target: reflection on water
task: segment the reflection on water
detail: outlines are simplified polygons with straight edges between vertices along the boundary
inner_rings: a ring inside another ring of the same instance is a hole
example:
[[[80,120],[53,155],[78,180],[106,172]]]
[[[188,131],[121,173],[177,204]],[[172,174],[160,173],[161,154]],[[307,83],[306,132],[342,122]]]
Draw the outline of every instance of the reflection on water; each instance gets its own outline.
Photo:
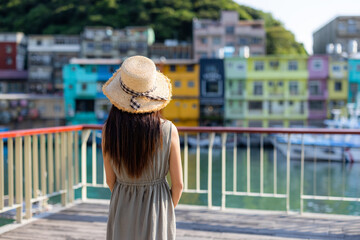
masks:
[[[306,161],[304,168],[304,194],[310,194],[353,197],[360,197],[360,183],[357,178],[360,176],[360,164],[352,164],[337,162],[320,162]],[[274,210],[286,210],[286,203],[285,199],[232,196],[226,196],[226,207],[233,208],[259,209]],[[360,203],[317,200],[304,200],[304,211],[309,212],[332,213],[341,214],[360,215]],[[221,206],[221,149],[213,148],[212,200],[214,206]],[[291,160],[290,169],[291,173],[290,198],[290,210],[295,211],[299,211],[300,207],[300,161],[295,160]],[[274,193],[274,169],[273,148],[264,148],[264,193]],[[246,148],[237,148],[237,190],[246,192],[247,169],[246,152]],[[260,192],[260,152],[259,148],[251,148],[251,192]],[[286,157],[277,152],[277,193],[285,194],[286,190]],[[201,149],[200,156],[200,189],[207,189],[207,183],[208,153],[207,149]],[[196,154],[195,149],[189,149],[189,160],[188,185],[189,189],[196,189]],[[228,148],[226,154],[226,189],[231,192],[233,188],[233,152],[232,148]],[[184,193],[179,203],[186,204],[207,205],[207,194],[196,194]],[[91,188],[88,188],[88,197],[93,198],[110,199],[110,191],[107,189]],[[97,154],[98,159],[97,164],[97,182],[102,183],[103,179],[102,156],[99,148]],[[88,156],[87,181],[92,182],[91,161],[91,147],[89,147],[87,152]],[[7,194],[7,164],[5,164],[5,194]],[[81,189],[76,191],[76,197],[81,197]],[[57,202],[61,198],[53,198],[50,202]]]

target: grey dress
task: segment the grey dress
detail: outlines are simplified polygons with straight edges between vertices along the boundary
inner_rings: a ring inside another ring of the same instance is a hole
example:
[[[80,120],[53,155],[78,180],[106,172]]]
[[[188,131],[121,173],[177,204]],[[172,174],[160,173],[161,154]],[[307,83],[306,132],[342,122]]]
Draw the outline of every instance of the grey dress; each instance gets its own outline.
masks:
[[[122,167],[120,173],[113,167],[117,179],[111,196],[107,226],[107,231],[106,240],[116,240],[123,239],[130,240],[134,239],[138,240],[147,239],[175,239],[175,214],[169,186],[166,180],[166,176],[169,170],[169,161],[172,123],[169,121],[163,121],[161,125],[163,141],[163,146],[156,153],[153,160],[153,165],[145,169],[141,177],[134,179],[130,178]]]

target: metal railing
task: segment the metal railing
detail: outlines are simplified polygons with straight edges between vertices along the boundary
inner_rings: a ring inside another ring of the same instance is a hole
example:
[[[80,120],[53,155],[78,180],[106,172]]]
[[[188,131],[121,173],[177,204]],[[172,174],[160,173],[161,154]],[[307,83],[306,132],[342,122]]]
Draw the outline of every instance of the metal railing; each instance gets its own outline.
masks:
[[[16,222],[21,222],[23,215],[23,205],[25,209],[25,219],[32,218],[32,206],[36,201],[46,205],[49,198],[60,195],[62,206],[74,201],[75,190],[81,188],[81,200],[87,200],[87,187],[107,188],[104,166],[100,170],[102,178],[98,184],[97,153],[98,148],[96,132],[102,129],[102,125],[80,125],[78,126],[71,126],[4,132],[0,133],[0,213],[16,209]],[[300,197],[300,213],[303,213],[303,200],[327,200],[360,202],[360,197],[332,196],[330,195],[304,194],[304,134],[355,134],[360,135],[360,130],[318,129],[253,128],[198,127],[179,127],[179,132],[183,135],[184,143],[183,173],[184,177],[184,193],[190,193],[207,194],[207,204],[210,209],[213,205],[212,191],[213,187],[213,151],[215,135],[220,133],[221,137],[221,152],[221,209],[226,208],[226,196],[243,196],[284,199],[286,203],[285,210],[290,211],[289,199],[290,195],[290,175],[291,141],[287,141],[286,161],[286,185],[284,193],[279,193],[277,186],[278,176],[277,165],[278,154],[274,144],[273,159],[273,186],[272,191],[264,191],[264,138],[272,134],[287,134],[289,140],[293,134],[301,134],[302,138],[301,144]],[[251,184],[251,147],[250,134],[257,134],[259,138],[260,156],[260,171],[257,177],[260,183],[259,191],[253,191]],[[246,182],[243,186],[245,190],[240,192],[237,180],[239,174],[238,167],[238,136],[245,138],[246,160]],[[207,165],[207,188],[201,188],[201,179],[200,142],[201,134],[208,134]],[[195,176],[190,176],[196,180],[194,189],[189,187],[189,135],[196,135]],[[229,134],[233,136],[232,143],[233,154],[232,159],[232,189],[227,191],[227,147]],[[91,181],[88,181],[87,151],[90,135],[91,137]],[[4,194],[5,166],[7,166],[7,195]],[[5,158],[4,145],[7,149],[7,155]]]

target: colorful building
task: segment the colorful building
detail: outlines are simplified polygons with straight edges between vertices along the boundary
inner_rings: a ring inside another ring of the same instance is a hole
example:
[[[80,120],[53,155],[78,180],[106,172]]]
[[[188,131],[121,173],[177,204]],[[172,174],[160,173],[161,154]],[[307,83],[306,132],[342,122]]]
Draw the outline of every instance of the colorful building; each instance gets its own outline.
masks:
[[[265,55],[266,51],[266,36],[264,20],[239,20],[239,14],[235,11],[221,11],[220,18],[219,20],[207,19],[201,19],[193,18],[193,43],[194,57],[195,59],[206,58],[214,58],[223,57],[225,51],[232,56],[240,56],[244,47],[248,47],[249,49],[250,55]]]
[[[23,93],[28,91],[26,85],[27,83],[28,73],[25,69],[26,47],[26,39],[23,33],[17,32],[19,33],[0,33],[0,93]]]
[[[327,109],[326,105],[328,97],[327,83],[329,74],[329,63],[328,56],[324,55],[315,55],[309,57],[308,64],[308,69],[309,75],[308,86],[309,96],[308,101],[309,110],[308,121],[308,125],[313,126],[323,126],[323,122],[327,117]]]
[[[348,73],[349,83],[348,102],[351,103],[355,103],[360,102],[360,59],[349,59],[348,64]]]
[[[96,27],[86,26],[82,35],[82,47],[81,56],[84,58],[124,58],[135,55],[141,55],[148,56],[148,47],[154,43],[155,39],[155,35],[153,30],[151,27],[143,26],[130,26],[123,29],[114,29],[111,27]]]
[[[172,100],[162,111],[162,115],[167,119],[171,120],[178,126],[199,126],[199,112],[200,107],[199,100],[199,64],[193,60],[168,60],[163,62],[156,62],[158,69],[171,79],[172,89],[173,97],[172,95]]]
[[[28,52],[29,89],[29,92],[34,93],[56,93],[60,95],[63,93],[62,68],[65,64],[68,64],[71,58],[75,58],[80,56],[80,37],[77,35],[30,35],[28,38],[28,44],[27,48]]]
[[[243,58],[228,58],[224,60],[225,76],[225,125],[230,126],[245,126],[247,110],[246,91],[245,91],[247,71],[247,59]]]
[[[252,57],[247,60],[247,71],[245,91],[246,100],[245,105],[245,115],[244,126],[255,127],[262,127],[283,126],[285,127],[299,125],[305,125],[308,114],[306,105],[307,103],[307,80],[308,76],[307,67],[307,56],[264,56],[260,57]]]
[[[327,106],[328,111],[327,113],[327,117],[330,118],[332,109],[341,109],[345,107],[347,102],[348,90],[348,64],[346,60],[342,58],[330,57],[329,60],[329,78],[327,82],[328,95]]]
[[[206,59],[204,58],[200,60],[200,124],[202,126],[223,126],[224,124],[224,63],[222,59]]]
[[[64,86],[65,116],[67,124],[85,124],[98,123],[102,124],[106,118],[111,106],[111,105],[102,92],[102,86],[112,75],[122,62],[116,59],[72,59],[70,64],[64,66],[63,71],[64,75]]]

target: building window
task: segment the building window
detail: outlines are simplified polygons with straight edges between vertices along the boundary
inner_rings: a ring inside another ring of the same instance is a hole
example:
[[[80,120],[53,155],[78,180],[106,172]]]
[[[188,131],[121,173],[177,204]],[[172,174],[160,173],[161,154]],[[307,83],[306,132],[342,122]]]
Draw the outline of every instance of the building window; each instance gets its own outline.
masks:
[[[254,95],[262,95],[263,93],[263,86],[262,82],[254,82],[253,96]]]
[[[176,65],[170,65],[170,70],[171,72],[175,72],[176,70]]]
[[[359,72],[360,72],[360,64],[357,64],[356,67],[356,71]]]
[[[180,88],[181,86],[181,81],[179,80],[175,80],[174,85],[176,88]]]
[[[110,43],[103,43],[102,47],[104,52],[110,52],[112,49],[112,44]]]
[[[9,54],[12,52],[12,46],[10,45],[6,45],[6,53]]]
[[[340,72],[341,68],[339,65],[334,65],[332,68],[333,72]]]
[[[207,44],[207,37],[201,37],[200,40],[201,43],[203,44]]]
[[[255,44],[261,44],[262,40],[261,38],[255,37],[253,38],[252,39],[252,43]]]
[[[268,84],[271,88],[273,86],[273,82],[271,81],[269,81]]]
[[[243,89],[244,87],[243,86],[243,82],[238,82],[238,87],[237,91],[238,89],[237,93],[240,95],[244,94],[243,93]]]
[[[323,68],[323,61],[320,59],[314,59],[312,62],[312,69],[315,71],[321,71]]]
[[[270,61],[270,63],[269,64],[271,69],[276,70],[278,69],[279,65],[279,61]]]
[[[283,86],[283,82],[281,81],[279,81],[278,84],[279,87],[282,87]]]
[[[88,43],[87,44],[87,50],[89,51],[93,51],[94,49],[94,43],[90,42]]]
[[[36,45],[38,46],[42,45],[42,41],[40,40],[36,40]]]
[[[192,108],[195,109],[197,108],[197,104],[192,104]]]
[[[248,39],[243,37],[240,37],[238,40],[238,44],[241,45],[248,45]]]
[[[92,66],[91,68],[91,72],[94,73],[98,72],[97,71],[96,66]]]
[[[237,70],[242,71],[245,69],[245,65],[242,63],[238,63],[236,66]]]
[[[180,102],[175,102],[175,106],[180,107]]]
[[[249,101],[248,106],[249,110],[262,110],[263,106],[263,102],[261,101]]]
[[[291,61],[289,61],[288,64],[288,70],[290,71],[294,71],[298,70],[298,62],[293,60]]]
[[[320,83],[316,81],[317,82],[310,82],[309,85],[309,89],[310,95],[319,95],[320,93]]]
[[[207,58],[208,55],[207,52],[198,52],[198,54],[200,57],[201,58]]]
[[[219,83],[217,82],[208,82],[207,80],[206,85],[206,92],[209,93],[219,93]]]
[[[312,110],[322,110],[324,109],[323,105],[323,101],[309,101],[309,109]]]
[[[298,83],[299,82],[294,81],[290,81],[289,86],[289,90],[291,95],[297,95],[299,94]]]
[[[94,110],[95,100],[89,100],[81,99],[77,99],[76,102],[76,112],[93,112]]]
[[[212,41],[213,45],[220,45],[221,43],[221,38],[219,37],[213,37]]]
[[[338,81],[336,81],[335,84],[334,88],[336,92],[337,91],[341,91],[342,89],[342,83]]]
[[[13,61],[11,57],[7,57],[6,60],[6,64],[8,65],[12,65]]]
[[[263,71],[264,69],[264,62],[262,61],[255,61],[255,71]]]
[[[348,33],[353,34],[355,34],[357,31],[356,24],[355,20],[351,19],[349,19],[348,22]]]
[[[191,64],[186,66],[187,72],[193,72],[194,70],[194,66],[195,65]]]
[[[233,33],[234,35],[234,28],[235,30],[234,26],[227,26],[225,30],[226,34],[232,35]]]
[[[189,88],[193,88],[194,86],[195,85],[193,80],[189,80],[188,82],[188,86]]]
[[[292,106],[293,105],[293,101],[289,101],[289,105]]]

